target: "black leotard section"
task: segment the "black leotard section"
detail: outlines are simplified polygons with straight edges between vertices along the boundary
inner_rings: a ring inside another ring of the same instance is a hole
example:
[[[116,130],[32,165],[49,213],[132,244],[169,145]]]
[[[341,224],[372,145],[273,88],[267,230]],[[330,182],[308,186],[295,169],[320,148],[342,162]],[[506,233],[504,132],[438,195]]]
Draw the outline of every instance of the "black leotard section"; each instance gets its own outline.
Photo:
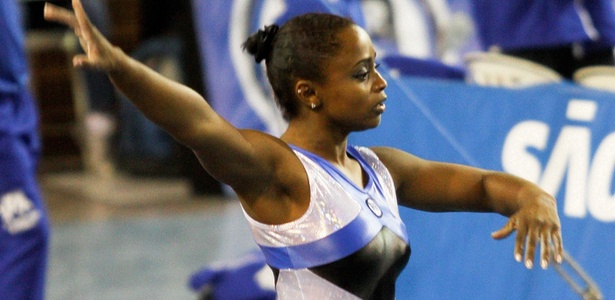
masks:
[[[395,281],[408,262],[411,251],[410,246],[402,239],[384,226],[376,237],[360,250],[346,257],[332,263],[310,268],[315,274],[362,299],[377,300],[395,300]],[[278,270],[274,269],[274,273],[277,281]]]

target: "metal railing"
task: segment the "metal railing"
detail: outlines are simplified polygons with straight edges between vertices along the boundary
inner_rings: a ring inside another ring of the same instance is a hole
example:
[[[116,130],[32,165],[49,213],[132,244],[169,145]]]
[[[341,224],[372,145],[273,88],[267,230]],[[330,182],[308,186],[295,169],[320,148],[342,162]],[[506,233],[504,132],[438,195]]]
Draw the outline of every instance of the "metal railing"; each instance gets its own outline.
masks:
[[[563,253],[563,259],[561,264],[553,264],[554,268],[558,273],[583,300],[603,300],[603,296],[598,286],[576,261],[565,251]],[[576,282],[574,278],[577,278]]]

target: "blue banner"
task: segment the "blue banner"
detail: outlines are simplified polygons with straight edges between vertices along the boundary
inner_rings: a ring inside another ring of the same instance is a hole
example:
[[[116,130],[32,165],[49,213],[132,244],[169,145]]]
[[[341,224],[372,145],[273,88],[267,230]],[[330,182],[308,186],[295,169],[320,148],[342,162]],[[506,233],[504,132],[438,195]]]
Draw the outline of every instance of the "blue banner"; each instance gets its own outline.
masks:
[[[277,19],[277,14],[271,9],[265,10],[272,13],[271,18],[263,15],[263,1],[224,1],[220,0],[214,1],[193,0],[193,5],[197,35],[200,43],[201,55],[208,93],[207,97],[213,108],[227,120],[236,126],[243,128],[253,128],[276,134],[281,132],[285,126],[260,69],[252,57],[243,52],[242,44],[250,34],[258,29],[261,23],[269,23],[270,19]]]

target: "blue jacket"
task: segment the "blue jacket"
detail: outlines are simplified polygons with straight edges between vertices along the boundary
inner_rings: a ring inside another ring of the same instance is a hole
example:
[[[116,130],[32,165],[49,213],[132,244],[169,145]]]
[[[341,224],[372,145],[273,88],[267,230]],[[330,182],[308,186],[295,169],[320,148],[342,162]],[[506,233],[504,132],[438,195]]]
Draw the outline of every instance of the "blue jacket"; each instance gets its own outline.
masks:
[[[588,0],[584,1],[564,0],[471,0],[473,12],[478,34],[483,47],[486,49],[492,46],[498,46],[504,50],[510,50],[531,48],[560,46],[578,42],[590,44],[594,47],[602,48],[613,47],[615,43],[615,11],[612,0]],[[582,15],[588,15],[590,20],[583,20]]]
[[[10,0],[0,1],[0,134],[10,133],[15,134],[36,130],[38,119],[38,112],[28,89],[28,83],[29,77],[27,59],[25,51],[25,44],[20,9],[16,1]]]

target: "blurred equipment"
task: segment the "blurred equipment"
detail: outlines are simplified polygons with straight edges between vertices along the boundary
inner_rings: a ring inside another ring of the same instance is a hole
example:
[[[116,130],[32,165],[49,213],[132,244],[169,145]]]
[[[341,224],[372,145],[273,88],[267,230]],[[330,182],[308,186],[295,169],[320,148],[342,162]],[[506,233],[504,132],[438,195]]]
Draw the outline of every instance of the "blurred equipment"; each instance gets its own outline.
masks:
[[[585,67],[578,70],[573,74],[573,78],[575,82],[585,87],[597,89],[607,91],[615,92],[615,66],[588,66],[590,67]]]
[[[562,264],[554,264],[554,268],[559,274],[572,288],[576,293],[580,295],[583,300],[602,300],[603,296],[597,284],[592,279],[572,257],[568,253],[564,251]],[[575,277],[579,278],[585,286],[585,289],[572,278]],[[564,270],[569,268],[571,269],[569,274]]]
[[[198,293],[198,300],[222,300],[226,299],[247,300],[272,300],[276,298],[275,285],[275,281],[272,270],[266,265],[264,256],[258,248],[241,257],[226,261],[218,262],[205,267],[193,274],[190,279],[189,284],[192,289]]]
[[[471,84],[512,88],[521,88],[535,85],[561,82],[563,79],[557,72],[547,67],[531,61],[495,52],[473,52],[466,55],[465,62],[467,69],[467,74],[466,81]]]

